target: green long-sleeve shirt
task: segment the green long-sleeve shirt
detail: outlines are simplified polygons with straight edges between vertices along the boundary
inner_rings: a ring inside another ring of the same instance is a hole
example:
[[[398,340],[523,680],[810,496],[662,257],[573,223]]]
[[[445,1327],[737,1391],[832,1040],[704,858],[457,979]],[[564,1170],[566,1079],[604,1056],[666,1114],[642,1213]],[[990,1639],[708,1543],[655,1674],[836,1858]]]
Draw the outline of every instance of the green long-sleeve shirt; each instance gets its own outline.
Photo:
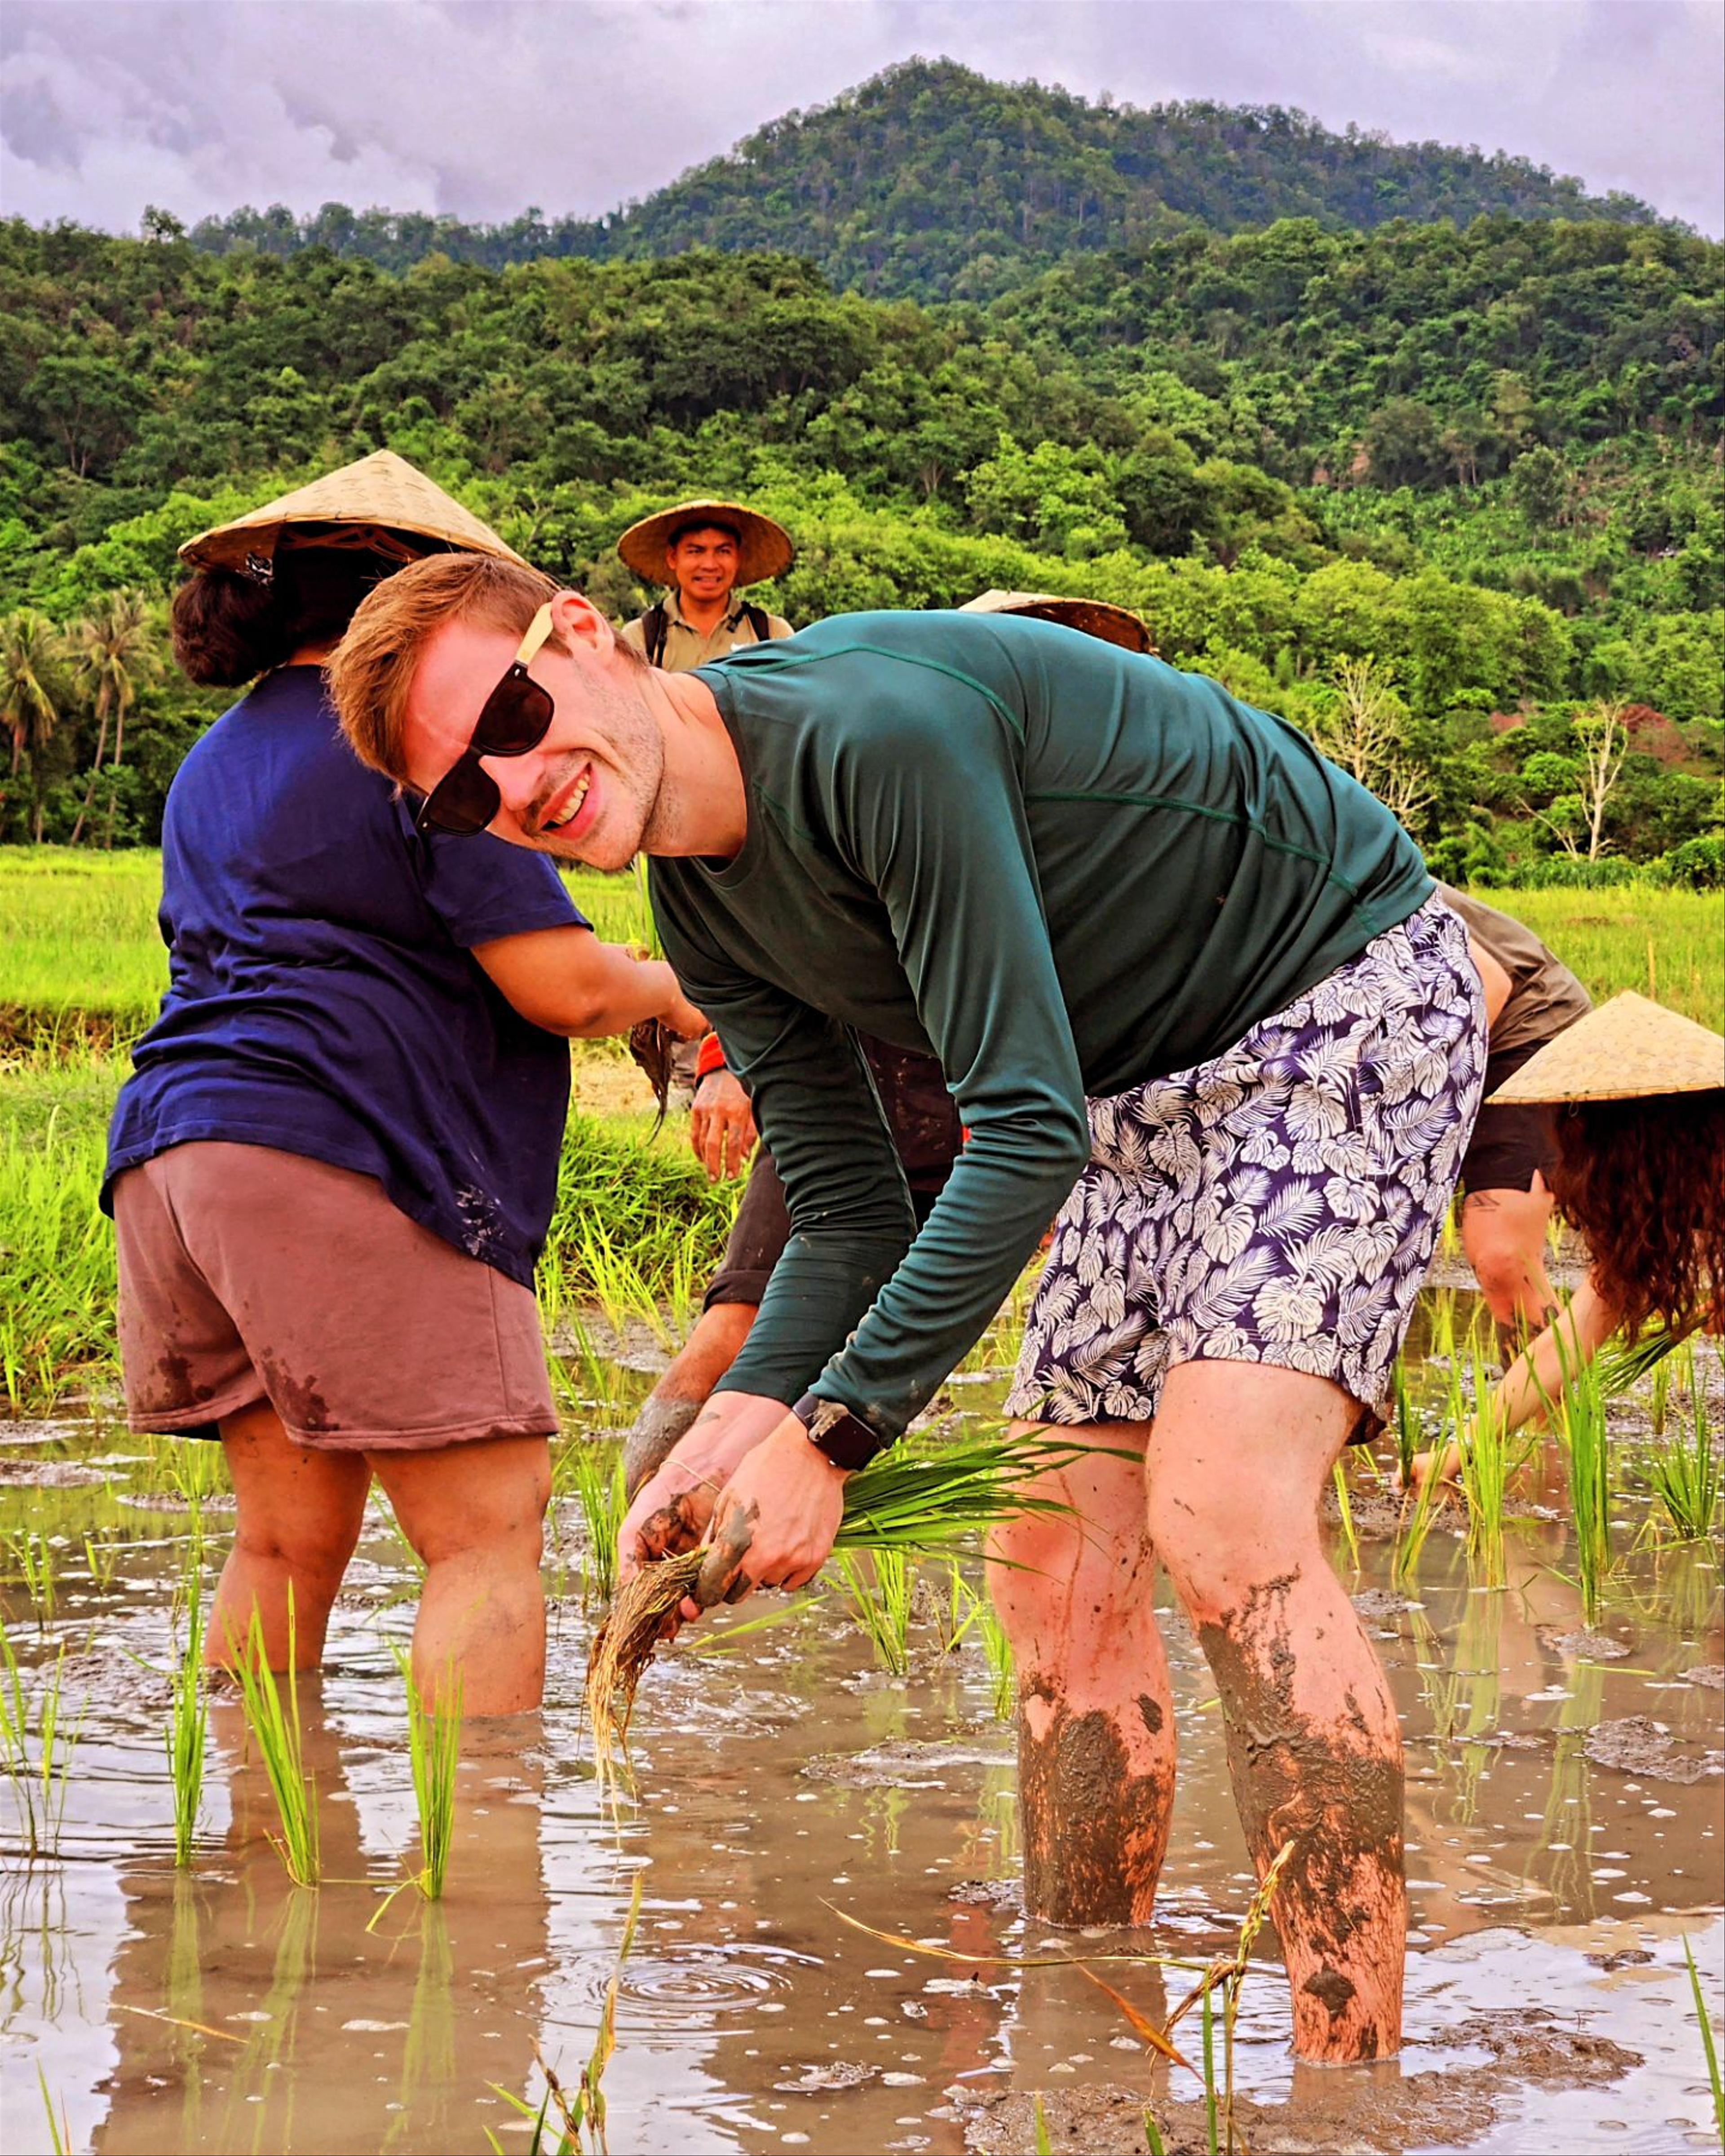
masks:
[[[1090,1157],[1086,1096],[1111,1094],[1214,1055],[1422,905],[1434,888],[1416,848],[1385,808],[1284,723],[1235,701],[1217,683],[1036,619],[941,613],[842,616],[702,670],[739,754],[748,803],[748,835],[734,861],[655,858],[650,885],[666,951],[688,995],[714,1022],[786,1184],[794,1231],[727,1386],[793,1402],[809,1389],[845,1404],[887,1440],[899,1434],[984,1328]],[[938,1055],[969,1137],[921,1235],[853,1029]]]

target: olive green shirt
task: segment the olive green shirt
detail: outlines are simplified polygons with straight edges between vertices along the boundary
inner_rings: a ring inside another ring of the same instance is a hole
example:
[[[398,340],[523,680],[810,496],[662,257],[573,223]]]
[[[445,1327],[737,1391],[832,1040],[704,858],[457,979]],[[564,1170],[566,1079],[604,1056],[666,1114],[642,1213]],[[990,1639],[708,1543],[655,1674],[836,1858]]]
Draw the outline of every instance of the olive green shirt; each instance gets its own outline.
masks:
[[[1491,1030],[1490,1052],[1493,1064],[1507,1055],[1522,1054],[1546,1044],[1592,1009],[1592,998],[1579,978],[1522,923],[1466,893],[1440,883],[1438,894],[1461,921],[1473,939],[1506,971],[1512,983],[1510,994]]]
[[[1091,1156],[1086,1096],[1109,1095],[1212,1057],[1419,908],[1435,888],[1416,848],[1385,808],[1286,724],[1235,701],[1219,684],[1045,621],[931,612],[839,616],[704,670],[740,761],[747,803],[747,836],[734,860],[655,857],[649,882],[665,949],[688,995],[714,1022],[786,1186],[793,1230],[745,1348],[721,1384],[793,1403],[809,1388],[850,1408],[887,1441],[901,1432],[985,1328]],[[922,1232],[855,1034],[937,1055],[968,1138]]]
[[[682,611],[680,593],[672,592],[665,598],[667,624],[664,650],[658,662],[663,671],[687,672],[729,654],[732,650],[759,642],[746,611],[747,601],[733,594],[732,606],[710,633],[705,634],[688,622]],[[644,613],[628,624],[621,632],[623,640],[644,656],[647,649]],[[788,621],[769,613],[766,616],[770,639],[788,639],[793,633]]]

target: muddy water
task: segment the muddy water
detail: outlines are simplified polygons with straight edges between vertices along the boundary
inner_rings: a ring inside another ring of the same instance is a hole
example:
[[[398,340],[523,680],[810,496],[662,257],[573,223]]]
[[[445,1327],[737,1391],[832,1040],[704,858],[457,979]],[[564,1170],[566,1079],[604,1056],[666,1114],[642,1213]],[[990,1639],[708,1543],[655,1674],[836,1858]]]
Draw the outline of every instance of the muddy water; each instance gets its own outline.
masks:
[[[5,1590],[8,1630],[27,1674],[64,1646],[64,1696],[83,1718],[55,1854],[28,1861],[12,1792],[1,1789],[0,2000],[8,2149],[50,2145],[38,2068],[80,2149],[463,2152],[527,2147],[530,2132],[499,2092],[538,2094],[541,2058],[572,2083],[588,2056],[634,1881],[644,1882],[640,1932],[619,1984],[617,2053],[604,2081],[614,2150],[1029,2150],[1039,2094],[1055,2148],[1141,2149],[1147,2101],[1173,2148],[1204,2145],[1190,2077],[1153,2062],[1118,2010],[1076,1969],[1012,1965],[1040,1955],[1143,1948],[1144,1937],[1059,1938],[1020,1917],[1011,1748],[974,1639],[945,1654],[931,1595],[908,1678],[882,1675],[836,1594],[722,1614],[648,1673],[636,1718],[639,1798],[613,1816],[598,1794],[574,1710],[590,1628],[579,1597],[579,1520],[562,1507],[550,1698],[544,1717],[489,1728],[465,1762],[449,1891],[438,1906],[407,1893],[377,1914],[415,1840],[399,1681],[390,1647],[409,1630],[415,1576],[385,1514],[372,1520],[336,1622],[326,1674],[303,1700],[321,1801],[325,1887],[295,1891],[270,1843],[270,1801],[231,1704],[216,1713],[197,1864],[176,1873],[163,1735],[175,1595],[193,1522],[182,1501],[154,1495],[141,1443],[93,1421],[0,1430],[0,1530],[33,1527],[57,1543],[59,1594],[40,1626],[22,1587]],[[1681,1943],[1692,1941],[1716,2018],[1721,1995],[1721,1585],[1717,1551],[1651,1537],[1630,1410],[1619,1458],[1619,1572],[1604,1621],[1589,1635],[1573,1588],[1557,1483],[1534,1474],[1511,1536],[1507,1590],[1471,1584],[1460,1537],[1440,1524],[1410,1588],[1392,1580],[1392,1507],[1356,1476],[1360,1568],[1335,1551],[1389,1665],[1409,1740],[1409,2045],[1397,2064],[1337,2073],[1295,2069],[1272,1942],[1245,1994],[1236,2057],[1241,2113],[1253,2148],[1667,2151],[1716,2145]],[[1250,1894],[1209,1679],[1188,1627],[1168,1615],[1183,1764],[1155,1953],[1199,1961],[1230,1944]],[[1101,1973],[1157,2021],[1190,1980],[1178,1970],[1118,1964]],[[644,1379],[619,1372],[598,1420],[616,1424]],[[999,1394],[986,1378],[955,1386],[952,1403],[985,1414]],[[203,1509],[213,1563],[232,1518],[216,1498]],[[939,1958],[853,1928],[844,1917],[942,1949]]]

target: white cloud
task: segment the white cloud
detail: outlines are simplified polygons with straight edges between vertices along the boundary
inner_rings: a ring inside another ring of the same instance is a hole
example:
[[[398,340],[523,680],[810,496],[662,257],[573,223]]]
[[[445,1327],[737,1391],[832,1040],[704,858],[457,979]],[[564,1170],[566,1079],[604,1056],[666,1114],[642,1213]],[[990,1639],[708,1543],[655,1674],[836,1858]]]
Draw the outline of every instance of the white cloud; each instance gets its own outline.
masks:
[[[280,200],[302,212],[329,199],[504,220],[532,203],[551,213],[594,214],[652,190],[785,110],[818,103],[910,53],[944,54],[1004,80],[1038,79],[1139,104],[1178,96],[1299,105],[1327,122],[1518,151],[1719,231],[1725,14],[1710,0],[997,0],[985,8],[946,0],[10,0],[0,18],[0,196],[9,211],[131,229],[151,200],[187,218]]]

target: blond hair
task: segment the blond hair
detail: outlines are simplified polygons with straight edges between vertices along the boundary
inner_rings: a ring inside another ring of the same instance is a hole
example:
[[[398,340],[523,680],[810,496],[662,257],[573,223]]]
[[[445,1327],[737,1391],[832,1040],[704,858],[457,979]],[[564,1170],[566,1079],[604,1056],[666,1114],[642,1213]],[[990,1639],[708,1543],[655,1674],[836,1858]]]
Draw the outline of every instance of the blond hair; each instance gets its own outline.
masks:
[[[524,634],[537,609],[557,593],[554,581],[521,563],[476,552],[433,556],[411,564],[377,586],[359,606],[329,665],[329,686],[343,733],[361,761],[399,783],[406,778],[405,719],[413,680],[429,639],[448,623],[460,619],[475,626]]]

